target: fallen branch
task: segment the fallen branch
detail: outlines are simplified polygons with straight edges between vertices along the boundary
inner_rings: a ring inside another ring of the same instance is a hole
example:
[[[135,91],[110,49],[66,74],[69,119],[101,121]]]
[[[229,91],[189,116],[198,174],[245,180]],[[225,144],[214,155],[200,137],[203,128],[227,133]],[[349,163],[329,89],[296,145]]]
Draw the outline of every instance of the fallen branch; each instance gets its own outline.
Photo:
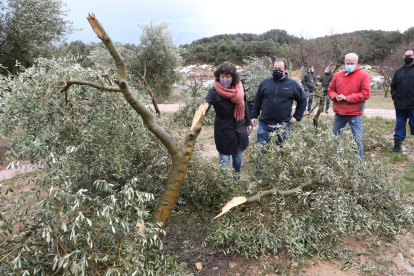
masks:
[[[314,183],[311,183],[307,184],[303,184],[293,189],[284,191],[278,189],[274,189],[262,191],[258,192],[256,195],[249,197],[240,196],[238,197],[234,197],[231,201],[227,202],[225,206],[222,208],[222,212],[220,214],[213,218],[213,221],[226,213],[231,209],[237,206],[242,205],[249,205],[258,202],[262,199],[262,197],[270,195],[277,194],[284,196],[290,196],[295,194],[301,191],[305,188],[314,185]]]

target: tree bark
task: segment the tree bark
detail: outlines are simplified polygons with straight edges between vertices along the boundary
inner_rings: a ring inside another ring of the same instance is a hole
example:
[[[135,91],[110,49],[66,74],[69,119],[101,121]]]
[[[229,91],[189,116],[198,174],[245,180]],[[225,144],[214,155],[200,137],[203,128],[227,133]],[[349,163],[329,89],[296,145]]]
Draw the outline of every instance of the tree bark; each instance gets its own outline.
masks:
[[[166,184],[153,214],[153,219],[162,222],[164,227],[167,225],[167,221],[171,214],[187,171],[192,154],[194,150],[197,138],[200,132],[205,113],[208,107],[208,103],[204,103],[197,112],[202,114],[199,116],[194,116],[193,125],[186,135],[186,138],[184,144],[181,148],[179,156],[172,156],[172,168]]]
[[[161,114],[155,99],[155,90],[156,89],[152,88],[151,99],[157,115],[161,115]]]
[[[323,94],[321,95],[320,96],[318,108],[318,110],[316,114],[313,119],[313,124],[315,128],[318,128],[319,124],[318,126],[318,120],[321,113],[324,108],[325,104],[325,98]]]

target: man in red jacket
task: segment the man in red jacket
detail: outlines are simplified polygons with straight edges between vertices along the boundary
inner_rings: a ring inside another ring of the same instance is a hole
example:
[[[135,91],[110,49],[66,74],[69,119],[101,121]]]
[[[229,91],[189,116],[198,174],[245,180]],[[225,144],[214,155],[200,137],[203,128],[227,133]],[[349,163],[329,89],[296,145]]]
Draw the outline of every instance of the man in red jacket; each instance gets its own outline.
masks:
[[[345,54],[345,70],[335,74],[328,88],[328,96],[333,102],[333,109],[335,116],[333,126],[333,133],[338,136],[343,128],[348,122],[352,130],[353,135],[357,143],[358,148],[356,152],[362,160],[363,156],[363,149],[362,134],[363,130],[362,125],[362,117],[366,100],[371,96],[371,87],[370,76],[358,66],[358,56],[354,53]]]

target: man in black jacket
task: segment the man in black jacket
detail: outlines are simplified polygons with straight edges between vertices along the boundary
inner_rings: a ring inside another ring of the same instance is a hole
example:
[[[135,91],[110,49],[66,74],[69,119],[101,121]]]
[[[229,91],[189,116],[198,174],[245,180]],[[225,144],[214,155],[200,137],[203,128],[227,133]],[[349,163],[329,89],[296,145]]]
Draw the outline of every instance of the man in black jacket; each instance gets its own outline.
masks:
[[[315,90],[316,80],[314,73],[314,68],[311,64],[307,69],[302,75],[301,80],[302,86],[303,84],[304,89],[307,94],[305,94],[308,98],[308,104],[307,111],[305,111],[305,115],[309,114],[311,110],[313,101],[313,94]]]
[[[320,81],[323,88],[323,95],[326,100],[325,113],[328,113],[330,104],[330,100],[328,96],[327,95],[328,87],[333,77],[332,70],[330,66],[327,66],[325,69],[324,75],[321,77],[318,76],[318,81]]]
[[[251,117],[251,122],[254,127],[257,123],[257,119],[260,114],[260,120],[257,132],[258,138],[258,143],[266,143],[270,141],[269,133],[274,131],[279,128],[284,127],[286,131],[290,131],[290,124],[301,120],[306,107],[306,96],[298,83],[294,80],[288,77],[287,71],[287,61],[281,57],[275,60],[273,68],[273,77],[265,79],[260,85],[255,97]],[[293,101],[297,102],[295,113],[291,116]],[[281,142],[287,138],[283,135],[282,137],[278,137],[279,142]]]
[[[414,136],[414,48],[410,48],[405,51],[404,60],[405,65],[397,69],[392,80],[391,87],[391,92],[396,111],[396,121],[394,139],[394,147],[390,150],[393,152],[402,152],[402,143],[406,136],[406,127],[407,119],[409,120],[410,132]]]

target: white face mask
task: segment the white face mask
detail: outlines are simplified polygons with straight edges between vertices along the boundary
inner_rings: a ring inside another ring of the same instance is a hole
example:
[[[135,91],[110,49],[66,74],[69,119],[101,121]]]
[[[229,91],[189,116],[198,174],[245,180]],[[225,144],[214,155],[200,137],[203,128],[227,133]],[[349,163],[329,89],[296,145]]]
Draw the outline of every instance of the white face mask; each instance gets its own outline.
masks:
[[[350,73],[354,71],[356,67],[355,65],[345,65],[345,71],[348,73]]]

